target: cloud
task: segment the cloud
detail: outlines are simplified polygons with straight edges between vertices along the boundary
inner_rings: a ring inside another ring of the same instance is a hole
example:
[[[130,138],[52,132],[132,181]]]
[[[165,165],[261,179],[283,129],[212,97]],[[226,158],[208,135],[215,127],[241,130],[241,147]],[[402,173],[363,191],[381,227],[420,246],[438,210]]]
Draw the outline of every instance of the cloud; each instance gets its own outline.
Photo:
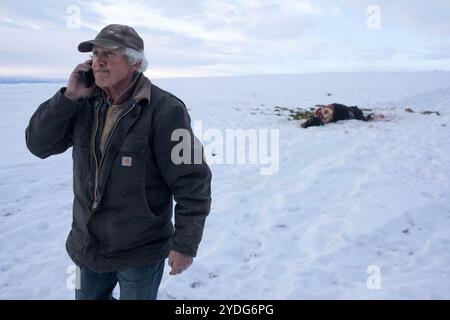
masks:
[[[420,34],[424,34],[440,36],[450,36],[450,20],[448,17],[448,12],[450,12],[450,2],[446,0],[435,0],[425,3],[420,0],[413,0],[409,1],[393,1],[391,2],[385,1],[385,8],[384,13],[387,17],[389,22],[400,28],[411,30],[413,29]]]
[[[314,18],[322,14],[322,10],[310,1],[284,1],[276,0],[258,1],[254,0],[236,1],[233,3],[225,3],[221,1],[213,0],[204,3],[205,13],[211,20],[209,25],[213,26],[218,22],[222,24],[229,25],[239,26],[239,30],[246,35],[247,38],[261,38],[273,40],[283,38],[297,37],[303,30],[309,28]]]
[[[441,43],[429,45],[421,52],[416,55],[415,58],[426,60],[450,60],[450,42],[445,42],[447,43]]]
[[[14,21],[10,19],[6,18],[0,18],[0,24],[5,26],[10,27],[22,29],[42,30],[43,30],[43,27],[37,24],[28,22],[20,22]]]
[[[101,16],[99,27],[109,24],[114,23],[130,24],[138,28],[143,27],[152,30],[156,30],[205,41],[227,42],[242,41],[246,38],[235,28],[226,27],[211,29],[205,28],[202,20],[195,19],[189,16],[184,16],[171,17],[165,16],[164,11],[156,7],[140,2],[136,2],[131,6],[128,5],[129,1],[118,1],[112,2],[110,1],[106,3],[99,3],[85,4],[89,9]]]
[[[144,39],[152,75],[174,75],[201,76],[212,75],[238,75],[258,73],[289,73],[339,70],[344,71],[360,70],[366,66],[390,67],[396,64],[406,69],[432,65],[444,69],[450,69],[448,58],[449,47],[445,45],[450,34],[450,23],[445,15],[450,10],[450,1],[432,0],[426,3],[420,0],[376,0],[381,10],[381,30],[371,30],[367,29],[367,7],[374,2],[367,0],[338,0],[331,2],[327,0],[194,0],[190,1],[168,0],[141,0],[130,2],[123,0],[64,0],[57,2],[47,0],[35,1],[15,0],[14,2],[0,3],[0,30],[2,37],[1,64],[0,75],[15,69],[21,73],[28,69],[33,73],[54,69],[51,73],[66,77],[76,64],[84,60],[85,56],[76,50],[77,43],[94,37],[101,28],[110,23],[120,23],[132,25]],[[71,15],[67,10],[72,4],[80,10],[80,29],[69,28],[67,23]]]
[[[274,0],[258,1],[254,0],[228,1],[211,0],[207,1],[193,1],[191,7],[184,4],[183,9],[174,14],[166,8],[161,8],[161,2],[146,2],[138,1],[129,6],[126,0],[102,2],[85,3],[86,7],[100,16],[101,25],[112,23],[125,23],[147,28],[151,30],[157,30],[204,41],[227,43],[245,42],[254,37],[266,37],[275,36],[284,38],[296,35],[304,28],[308,27],[313,21],[307,18],[321,15],[322,11],[318,6],[307,0],[289,1]]]

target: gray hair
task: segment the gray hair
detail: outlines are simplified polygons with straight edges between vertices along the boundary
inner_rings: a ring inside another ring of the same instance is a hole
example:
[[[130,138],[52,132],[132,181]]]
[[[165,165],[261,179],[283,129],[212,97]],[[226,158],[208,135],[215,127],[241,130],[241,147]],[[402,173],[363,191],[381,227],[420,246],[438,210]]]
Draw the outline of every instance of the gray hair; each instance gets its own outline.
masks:
[[[141,63],[140,64],[138,71],[141,72],[147,71],[146,70],[148,66],[148,62],[146,58],[143,51],[138,51],[134,49],[126,47],[125,47],[122,52],[126,57],[130,65],[137,63]]]

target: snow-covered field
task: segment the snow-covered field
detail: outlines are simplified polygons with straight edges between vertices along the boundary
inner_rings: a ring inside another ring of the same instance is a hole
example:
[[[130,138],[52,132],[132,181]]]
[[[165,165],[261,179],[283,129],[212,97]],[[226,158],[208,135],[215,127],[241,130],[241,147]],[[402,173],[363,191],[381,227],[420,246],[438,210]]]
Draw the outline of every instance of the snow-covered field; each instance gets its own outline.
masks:
[[[170,277],[166,268],[158,296],[162,299],[450,299],[450,73],[442,72],[421,73],[389,73],[321,74],[199,79],[166,79],[153,82],[177,95],[188,105],[193,121],[202,121],[203,133],[215,128],[225,136],[226,129],[279,129],[279,171],[272,175],[261,175],[261,166],[249,164],[213,164],[213,204],[198,255],[192,267],[181,276]],[[65,251],[64,245],[71,223],[72,183],[72,166],[71,151],[42,161],[30,154],[25,147],[24,131],[30,117],[39,104],[51,96],[62,84],[1,84],[0,92],[0,299],[73,299],[74,293],[70,286],[73,275],[73,265]],[[304,108],[332,102],[369,108],[386,116],[386,121],[370,122],[346,121],[302,130],[299,124],[273,112],[274,107]],[[439,111],[441,116],[420,114],[424,110]],[[404,112],[405,107],[411,107],[416,113]]]

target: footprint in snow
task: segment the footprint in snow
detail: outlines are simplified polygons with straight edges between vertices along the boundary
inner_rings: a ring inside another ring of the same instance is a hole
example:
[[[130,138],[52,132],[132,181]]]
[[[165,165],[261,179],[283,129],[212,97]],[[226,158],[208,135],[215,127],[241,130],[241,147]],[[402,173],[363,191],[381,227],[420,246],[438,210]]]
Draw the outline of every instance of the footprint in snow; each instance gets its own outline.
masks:
[[[196,288],[200,287],[202,284],[202,282],[197,280],[193,282],[192,282],[190,286],[190,287],[195,289]]]

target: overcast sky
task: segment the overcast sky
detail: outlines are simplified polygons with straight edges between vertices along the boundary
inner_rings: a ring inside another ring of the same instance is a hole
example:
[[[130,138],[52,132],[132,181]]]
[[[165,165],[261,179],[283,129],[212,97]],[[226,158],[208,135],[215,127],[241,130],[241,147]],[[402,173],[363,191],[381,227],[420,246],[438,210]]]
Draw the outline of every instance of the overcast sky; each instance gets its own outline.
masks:
[[[118,23],[132,25],[144,39],[146,55],[149,61],[148,76],[155,77],[213,76],[323,72],[450,70],[450,0],[381,0],[377,1],[355,0],[202,0],[94,1],[58,1],[0,0],[0,29],[1,39],[0,62],[0,76],[9,76],[51,78],[67,78],[76,64],[88,58],[88,54],[77,52],[78,42],[93,39],[101,28],[110,23]]]

